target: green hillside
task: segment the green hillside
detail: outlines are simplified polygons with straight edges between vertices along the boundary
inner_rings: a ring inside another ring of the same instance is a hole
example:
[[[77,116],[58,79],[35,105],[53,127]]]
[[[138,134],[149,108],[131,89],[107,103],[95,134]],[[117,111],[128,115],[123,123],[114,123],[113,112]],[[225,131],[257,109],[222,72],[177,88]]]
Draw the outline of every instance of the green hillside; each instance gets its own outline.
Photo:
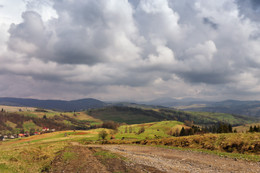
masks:
[[[184,126],[182,122],[174,121],[162,121],[160,122],[156,122],[140,124],[127,125],[123,125],[118,128],[118,131],[115,136],[116,139],[123,139],[121,138],[128,139],[150,139],[166,137],[170,137],[170,131],[175,131],[176,129],[180,129],[179,130]],[[144,128],[144,132],[140,133],[141,128]]]
[[[102,121],[91,117],[87,115],[83,112],[74,112],[76,113],[68,112],[65,113],[61,112],[56,112],[52,111],[42,110],[41,111],[37,110],[38,111],[30,111],[8,112],[0,112],[0,134],[14,134],[23,133],[27,131],[33,133],[37,131],[38,132],[42,131],[42,128],[46,127],[46,128],[58,130],[88,129],[92,127],[91,126],[102,123]]]
[[[112,106],[113,107],[109,107],[98,109],[93,109],[88,111],[87,114],[95,118],[99,119],[103,121],[107,121],[110,120],[121,123],[133,124],[137,124],[151,122],[163,120],[165,119],[165,117],[159,113],[155,111],[151,110],[147,110],[139,108],[126,107]]]
[[[101,124],[105,121],[114,121],[119,123],[134,124],[138,124],[154,122],[158,122],[166,120],[177,121],[185,123],[189,122],[198,125],[207,126],[221,122],[230,124],[234,126],[253,123],[258,121],[256,118],[247,116],[235,115],[223,113],[194,112],[182,111],[172,109],[160,108],[162,109],[148,108],[129,107],[117,106],[108,107],[97,109],[93,109],[86,112],[60,112],[48,110],[36,109],[21,109],[18,107],[14,108],[10,107],[4,109],[9,111],[0,112],[0,134],[16,134],[22,131],[40,131],[44,127],[57,130],[84,130],[98,127],[95,125]]]
[[[201,125],[208,125],[215,124],[219,122],[229,123],[232,125],[239,125],[256,122],[258,119],[254,117],[238,115],[229,114],[225,113],[221,113],[199,112],[190,112],[171,109],[147,109],[149,108],[144,109],[131,107],[125,107],[114,106],[98,109],[93,109],[88,111],[87,114],[95,118],[105,121],[111,120],[117,122],[131,124],[138,124],[142,123],[158,121],[167,120],[174,120],[183,122],[188,121],[193,121],[194,124]]]

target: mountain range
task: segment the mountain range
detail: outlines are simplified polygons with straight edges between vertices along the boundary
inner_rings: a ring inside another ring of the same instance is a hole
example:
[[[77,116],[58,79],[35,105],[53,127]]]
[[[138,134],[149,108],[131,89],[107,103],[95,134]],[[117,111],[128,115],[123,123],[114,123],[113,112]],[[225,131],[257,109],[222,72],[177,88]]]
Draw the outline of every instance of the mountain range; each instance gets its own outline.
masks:
[[[212,112],[227,113],[231,114],[244,115],[260,117],[260,101],[248,101],[232,100],[216,101],[212,101],[198,100],[193,98],[179,99],[164,98],[160,98],[160,99],[153,100],[148,102],[142,102],[142,104],[153,105],[157,105],[166,107],[170,107],[183,110],[201,112]]]
[[[13,98],[3,97],[5,98],[0,98],[0,105],[14,106],[31,107],[41,108],[46,109],[50,109],[62,111],[78,111],[90,109],[95,108],[100,108],[106,106],[106,103],[96,99],[90,98],[75,100],[68,101],[62,100],[45,100],[31,99],[17,98]]]
[[[246,115],[251,116],[260,117],[260,101],[241,101],[237,100],[213,101],[207,101],[190,98],[182,99],[162,98],[150,101],[144,102],[135,102],[131,103],[125,102],[104,102],[96,99],[90,98],[75,100],[68,101],[62,100],[42,100],[34,99],[18,98],[0,97],[0,105],[17,106],[29,107],[33,107],[63,111],[79,111],[91,109],[100,108],[108,106],[115,106],[138,107],[145,107],[158,108],[163,107],[184,110],[188,111],[203,112],[214,112],[234,114],[241,115]]]

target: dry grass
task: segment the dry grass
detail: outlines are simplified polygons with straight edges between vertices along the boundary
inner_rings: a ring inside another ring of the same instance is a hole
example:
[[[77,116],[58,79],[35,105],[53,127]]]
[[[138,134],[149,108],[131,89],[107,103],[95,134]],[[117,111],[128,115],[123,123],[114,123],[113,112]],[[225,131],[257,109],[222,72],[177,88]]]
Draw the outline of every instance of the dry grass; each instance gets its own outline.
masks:
[[[35,111],[36,108],[30,107],[24,107],[10,106],[0,105],[0,109],[3,109],[8,112],[19,112],[19,110],[26,111]]]
[[[260,123],[253,123],[251,124],[247,124],[239,126],[232,128],[235,130],[236,128],[237,132],[245,132],[249,131],[250,126],[254,127],[255,126],[260,126]]]
[[[235,134],[213,134],[197,135],[181,137],[174,137],[158,139],[146,140],[135,140],[137,139],[129,140],[114,140],[106,141],[106,143],[111,144],[132,144],[153,145],[160,145],[178,147],[198,149],[204,149],[213,151],[217,151],[233,153],[251,154],[260,155],[260,133],[246,133],[248,134],[240,133]]]

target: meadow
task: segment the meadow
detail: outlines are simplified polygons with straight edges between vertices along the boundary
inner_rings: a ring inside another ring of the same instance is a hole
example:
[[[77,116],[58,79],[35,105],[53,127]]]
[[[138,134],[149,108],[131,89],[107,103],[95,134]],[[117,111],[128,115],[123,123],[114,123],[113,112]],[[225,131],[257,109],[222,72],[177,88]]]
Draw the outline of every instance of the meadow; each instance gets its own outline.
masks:
[[[223,134],[209,134],[179,137],[172,137],[166,134],[172,128],[179,128],[183,126],[182,123],[174,121],[161,121],[163,122],[158,122],[142,124],[126,125],[119,127],[118,131],[107,129],[81,130],[79,131],[64,131],[49,133],[11,140],[5,141],[0,143],[0,172],[7,173],[16,172],[27,173],[44,172],[44,170],[48,170],[53,159],[66,147],[71,147],[73,142],[84,144],[134,144],[161,147],[165,147],[177,149],[189,149],[201,152],[205,152],[239,159],[244,159],[254,161],[260,161],[260,155],[259,151],[260,141],[260,133],[241,133],[233,134],[235,133]],[[109,134],[105,140],[99,139],[99,133],[104,130]],[[145,131],[140,134],[135,133],[144,126]],[[129,128],[132,127],[132,133],[129,133]],[[113,135],[116,139],[110,139]],[[71,157],[66,155],[64,158]],[[160,135],[160,138],[155,137]]]

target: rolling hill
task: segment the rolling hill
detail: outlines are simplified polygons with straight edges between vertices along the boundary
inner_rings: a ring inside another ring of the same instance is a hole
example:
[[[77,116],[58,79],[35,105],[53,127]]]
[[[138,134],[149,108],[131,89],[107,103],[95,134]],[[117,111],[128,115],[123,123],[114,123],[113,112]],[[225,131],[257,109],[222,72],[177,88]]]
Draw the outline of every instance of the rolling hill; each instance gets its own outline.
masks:
[[[246,116],[223,113],[198,112],[182,111],[173,109],[165,108],[134,107],[131,107],[134,105],[129,105],[130,107],[124,106],[110,106],[94,109],[90,109],[84,112],[61,112],[49,110],[43,110],[34,108],[12,107],[3,107],[9,112],[0,112],[0,131],[9,132],[20,131],[23,129],[26,131],[30,131],[30,129],[38,130],[44,127],[52,128],[57,130],[80,129],[88,129],[93,127],[98,124],[100,124],[105,121],[114,121],[119,123],[134,124],[138,124],[154,122],[158,122],[166,120],[177,121],[184,123],[191,123],[203,126],[208,126],[222,122],[231,124],[233,126],[255,123],[260,120],[256,117]]]
[[[44,112],[33,111],[11,112],[0,112],[0,134],[17,134],[23,131],[33,132],[37,131],[37,132],[41,131],[45,127],[51,129],[59,130],[88,129],[98,124],[101,124],[102,122],[87,115],[83,112],[74,112],[76,113],[69,112],[63,113],[65,112],[60,112],[48,111],[44,110]]]
[[[247,123],[251,123],[259,121],[257,118],[248,116],[228,114],[226,113],[221,113],[199,112],[193,112],[183,111],[172,109],[163,108],[161,109],[145,109],[134,107],[129,107],[112,106],[99,109],[92,109],[87,111],[87,114],[95,118],[99,119],[103,121],[114,120],[112,121],[123,123],[134,124],[158,121],[167,120],[174,120],[183,122],[189,120],[187,121],[192,121],[196,124],[201,125],[208,125],[215,124],[219,122],[224,122],[229,123],[232,125],[239,125]]]
[[[95,99],[90,98],[84,99],[67,101],[63,100],[45,100],[29,99],[17,98],[13,98],[3,97],[5,98],[0,98],[0,105],[15,106],[29,107],[33,107],[40,108],[57,110],[62,111],[77,111],[86,110],[92,108],[100,108],[106,106],[106,103],[103,102]]]
[[[214,112],[218,112],[234,114],[245,115],[251,116],[260,117],[260,101],[243,101],[231,100],[227,100],[225,101],[217,102],[205,104],[204,106],[198,107],[183,108],[183,110],[195,111]]]
[[[159,98],[161,99],[156,99],[151,101],[145,102],[141,102],[142,104],[151,105],[155,105],[174,108],[191,111],[202,112],[213,112],[224,113],[242,115],[246,115],[251,116],[260,117],[260,101],[246,101],[234,100],[214,101],[208,101],[191,98],[181,99],[163,98]]]

